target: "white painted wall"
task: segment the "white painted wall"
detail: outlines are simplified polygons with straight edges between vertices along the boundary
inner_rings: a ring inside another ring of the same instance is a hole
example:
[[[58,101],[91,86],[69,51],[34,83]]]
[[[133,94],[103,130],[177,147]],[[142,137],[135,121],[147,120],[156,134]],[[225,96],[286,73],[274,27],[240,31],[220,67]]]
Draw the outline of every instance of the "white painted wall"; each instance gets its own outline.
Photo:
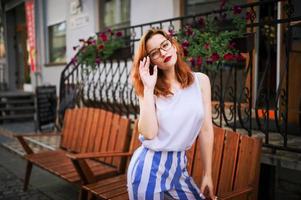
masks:
[[[95,8],[95,4],[97,0],[82,1],[82,8],[81,12],[74,14],[71,13],[71,7],[74,0],[47,0],[46,7],[46,24],[47,26],[59,23],[66,20],[66,62],[68,63],[76,52],[73,50],[73,46],[75,46],[79,44],[78,40],[81,38],[87,39],[87,38],[95,33],[96,22],[95,11],[97,11]],[[43,65],[42,70],[42,84],[49,84],[57,86],[57,92],[59,92],[59,85],[60,77],[61,73],[65,66],[66,65],[58,66],[47,66]],[[47,49],[47,40],[42,42],[44,42]],[[45,64],[47,64],[47,61],[45,57]]]
[[[180,9],[173,9],[177,7],[179,8],[179,0],[131,0],[131,25],[135,25],[140,24],[156,21],[162,20],[179,16],[180,12]]]

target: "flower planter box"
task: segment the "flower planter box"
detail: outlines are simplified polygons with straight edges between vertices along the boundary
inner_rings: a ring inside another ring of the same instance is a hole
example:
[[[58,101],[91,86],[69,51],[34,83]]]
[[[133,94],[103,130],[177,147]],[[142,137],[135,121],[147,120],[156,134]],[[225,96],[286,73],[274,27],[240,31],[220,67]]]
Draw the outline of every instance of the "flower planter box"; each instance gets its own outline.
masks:
[[[112,60],[124,60],[132,57],[131,47],[129,46],[127,46],[116,50],[109,59]]]
[[[237,45],[234,46],[242,53],[246,53],[252,51],[254,48],[254,34],[252,33],[246,33],[244,37],[236,38],[235,38],[231,41],[233,42]]]

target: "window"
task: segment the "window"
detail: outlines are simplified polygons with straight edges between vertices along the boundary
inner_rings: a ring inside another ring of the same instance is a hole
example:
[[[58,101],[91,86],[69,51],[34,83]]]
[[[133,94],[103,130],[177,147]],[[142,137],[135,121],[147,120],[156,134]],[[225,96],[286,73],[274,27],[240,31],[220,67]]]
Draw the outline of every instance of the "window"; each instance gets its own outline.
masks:
[[[219,9],[220,1],[218,0],[186,0],[185,3],[185,14],[188,15],[193,15],[207,12],[212,10],[216,10]],[[247,3],[247,1],[245,0],[228,0],[227,3],[229,5],[233,4],[237,5],[245,3]]]
[[[102,30],[106,28],[106,27],[117,28],[125,27],[130,25],[130,0],[104,0],[106,1],[101,1],[99,2],[100,6],[100,20],[101,18],[100,25],[100,29]]]
[[[49,47],[49,62],[52,63],[62,63],[66,62],[66,22],[62,22],[48,27]]]

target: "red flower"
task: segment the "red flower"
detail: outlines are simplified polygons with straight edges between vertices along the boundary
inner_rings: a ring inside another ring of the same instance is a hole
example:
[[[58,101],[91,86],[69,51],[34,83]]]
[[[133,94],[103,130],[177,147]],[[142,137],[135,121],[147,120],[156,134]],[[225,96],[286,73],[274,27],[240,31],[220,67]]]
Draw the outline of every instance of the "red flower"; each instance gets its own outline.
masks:
[[[236,5],[233,7],[233,14],[236,15],[241,13],[242,9],[240,6]]]
[[[71,59],[71,63],[76,64],[77,63],[77,59],[78,58],[74,57]]]
[[[122,37],[123,33],[121,31],[117,31],[119,32],[116,32],[116,36],[118,37]]]
[[[246,14],[246,20],[254,20],[256,18],[256,14],[252,11],[247,11]]]
[[[212,61],[213,62],[214,62],[218,61],[220,57],[218,53],[213,53],[210,57]]]
[[[236,45],[236,43],[235,42],[231,42],[229,45],[230,50],[231,49],[235,49]]]
[[[105,42],[108,40],[108,36],[104,33],[101,33],[99,36],[100,39]]]
[[[198,23],[201,28],[205,27],[205,22],[204,18],[200,17],[198,20]]]
[[[183,53],[186,58],[188,56],[188,52],[187,48],[183,48]]]
[[[193,33],[192,28],[190,26],[186,26],[185,29],[185,33],[187,36],[191,36]]]
[[[195,59],[191,57],[190,56],[189,61],[193,67],[195,64]]]
[[[231,61],[235,59],[235,55],[234,55],[230,53],[227,53],[223,56],[224,60],[229,61]]]
[[[237,54],[235,57],[237,61],[244,61],[245,60],[245,56],[244,58],[241,54]]]
[[[198,56],[196,61],[197,65],[201,66],[202,64],[202,57]]]
[[[77,46],[73,46],[73,49],[74,51],[78,49],[77,48],[80,46],[78,44]]]
[[[209,49],[210,46],[209,43],[205,43],[204,45],[204,49]]]
[[[98,50],[104,49],[104,45],[100,44],[98,47]]]

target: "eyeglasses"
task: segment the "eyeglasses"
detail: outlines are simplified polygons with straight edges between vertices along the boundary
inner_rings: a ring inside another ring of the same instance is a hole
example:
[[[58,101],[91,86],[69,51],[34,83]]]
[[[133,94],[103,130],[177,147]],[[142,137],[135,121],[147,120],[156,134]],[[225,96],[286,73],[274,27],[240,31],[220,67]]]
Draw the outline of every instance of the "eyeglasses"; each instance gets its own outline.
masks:
[[[150,59],[155,60],[159,58],[161,54],[160,49],[165,50],[163,51],[168,51],[171,47],[172,46],[171,42],[167,39],[165,40],[160,44],[160,48],[156,48],[154,49],[149,53],[148,54],[150,58]]]

